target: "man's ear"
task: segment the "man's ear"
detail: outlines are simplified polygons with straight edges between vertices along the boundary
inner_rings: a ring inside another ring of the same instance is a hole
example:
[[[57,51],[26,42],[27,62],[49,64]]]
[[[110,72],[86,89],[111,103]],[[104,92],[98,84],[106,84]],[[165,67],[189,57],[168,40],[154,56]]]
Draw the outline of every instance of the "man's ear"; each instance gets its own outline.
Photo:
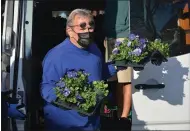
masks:
[[[69,27],[66,28],[66,33],[69,37],[73,37],[73,32],[71,28]]]

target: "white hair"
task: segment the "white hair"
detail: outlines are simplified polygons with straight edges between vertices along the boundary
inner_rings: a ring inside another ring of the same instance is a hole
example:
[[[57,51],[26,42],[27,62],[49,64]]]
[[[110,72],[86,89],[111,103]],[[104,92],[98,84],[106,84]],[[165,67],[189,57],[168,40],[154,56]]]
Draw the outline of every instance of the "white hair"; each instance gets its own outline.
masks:
[[[78,15],[82,17],[87,17],[91,19],[93,21],[94,21],[93,17],[91,13],[92,12],[86,9],[76,9],[72,11],[69,16],[68,16],[66,25],[67,27],[72,26],[73,22],[74,19],[76,15]]]

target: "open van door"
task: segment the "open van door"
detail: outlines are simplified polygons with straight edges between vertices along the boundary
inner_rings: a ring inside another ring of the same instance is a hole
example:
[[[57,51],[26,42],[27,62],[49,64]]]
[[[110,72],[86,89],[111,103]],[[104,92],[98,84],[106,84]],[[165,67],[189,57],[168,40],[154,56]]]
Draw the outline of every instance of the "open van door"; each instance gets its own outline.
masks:
[[[9,125],[8,113],[7,98],[7,92],[9,95],[9,92],[12,88],[12,83],[10,80],[10,69],[7,68],[10,67],[10,58],[12,54],[10,50],[11,50],[11,46],[12,42],[11,43],[12,38],[13,22],[13,6],[14,2],[12,1],[2,1],[3,7],[4,5],[4,10],[1,11],[5,11],[0,15],[3,20],[0,21],[4,24],[1,24],[3,30],[1,36],[1,74],[1,97],[2,115],[1,117],[2,121],[1,126],[2,124],[1,130],[8,130],[11,128],[7,125]],[[11,72],[11,77],[13,74],[13,72]]]
[[[2,71],[9,77],[3,77],[8,79],[9,87],[6,87],[6,91],[12,91],[9,95],[12,101],[8,101],[8,110],[9,124],[6,123],[5,128],[12,131],[21,130],[25,130],[31,127],[31,121],[38,122],[33,116],[37,115],[33,112],[35,105],[33,109],[30,105],[34,105],[35,102],[32,103],[30,92],[31,86],[32,86],[31,81],[32,72],[31,61],[31,55],[32,29],[33,7],[33,1],[13,0],[6,0],[5,2],[4,21],[3,26],[2,43],[1,48],[2,46]]]
[[[13,130],[17,130],[17,124],[21,122],[22,123],[24,122],[25,110],[24,101],[24,97],[25,91],[21,81],[19,77],[19,74],[21,70],[19,66],[20,59],[20,55],[21,42],[21,29],[23,25],[22,19],[23,17],[23,2],[19,1],[5,1],[4,21],[3,25],[2,44],[2,65],[4,69],[3,68],[3,71],[10,75],[4,78],[7,79],[9,84],[4,85],[4,88],[6,88],[6,92],[10,92],[10,94],[8,94],[10,98],[4,101],[8,102],[8,108],[9,124],[6,123],[5,128],[9,129],[15,131]],[[23,115],[23,119],[19,118],[20,114]],[[21,131],[24,126],[20,127]],[[22,120],[18,122],[18,119]]]

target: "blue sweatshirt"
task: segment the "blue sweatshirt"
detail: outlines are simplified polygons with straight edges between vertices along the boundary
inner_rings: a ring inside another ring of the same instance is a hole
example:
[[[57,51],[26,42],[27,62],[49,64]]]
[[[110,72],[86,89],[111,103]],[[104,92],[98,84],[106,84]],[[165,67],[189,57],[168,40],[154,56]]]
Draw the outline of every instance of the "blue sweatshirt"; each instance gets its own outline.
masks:
[[[106,79],[115,74],[116,72],[115,68],[110,64],[105,64],[102,58],[101,53],[95,44],[91,44],[87,49],[81,49],[77,47],[67,38],[67,39],[57,46],[49,51],[45,57],[43,63],[43,75],[41,89],[41,94],[45,102],[44,110],[45,124],[46,128],[50,130],[57,131],[57,130],[64,131],[74,131],[72,130],[81,131],[93,131],[99,128],[99,116],[84,117],[80,115],[74,110],[64,110],[56,107],[51,104],[52,101],[56,100],[56,96],[53,89],[55,86],[55,81],[59,81],[61,77],[63,77],[67,69],[83,69],[87,72],[91,74],[89,77],[89,81],[102,80]]]

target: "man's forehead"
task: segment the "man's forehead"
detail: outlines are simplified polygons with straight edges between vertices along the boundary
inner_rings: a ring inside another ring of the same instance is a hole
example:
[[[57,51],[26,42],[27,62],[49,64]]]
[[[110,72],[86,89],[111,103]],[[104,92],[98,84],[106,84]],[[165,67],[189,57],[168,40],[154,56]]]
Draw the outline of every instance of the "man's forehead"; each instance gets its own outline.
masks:
[[[91,19],[87,16],[83,16],[77,15],[74,17],[74,21],[76,22],[85,21],[89,21]]]

